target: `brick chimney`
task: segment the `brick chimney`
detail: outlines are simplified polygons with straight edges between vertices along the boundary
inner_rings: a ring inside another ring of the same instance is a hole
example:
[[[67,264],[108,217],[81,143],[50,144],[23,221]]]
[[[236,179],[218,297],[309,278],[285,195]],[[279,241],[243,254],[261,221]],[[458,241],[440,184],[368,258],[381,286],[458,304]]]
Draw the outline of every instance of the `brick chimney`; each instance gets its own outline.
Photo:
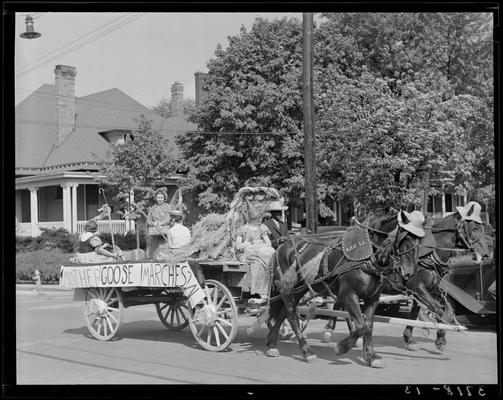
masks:
[[[171,104],[171,116],[178,117],[183,117],[184,113],[183,94],[183,84],[177,81],[171,86],[172,99]]]
[[[57,140],[56,147],[60,146],[62,143],[75,129],[76,104],[75,99],[75,84],[76,68],[71,66],[57,65],[54,70],[55,74],[56,96],[57,133]]]
[[[207,75],[206,73],[201,72],[197,72],[193,75],[195,75],[195,99],[196,107],[199,107],[205,94],[205,90],[204,92],[203,87],[204,80]]]

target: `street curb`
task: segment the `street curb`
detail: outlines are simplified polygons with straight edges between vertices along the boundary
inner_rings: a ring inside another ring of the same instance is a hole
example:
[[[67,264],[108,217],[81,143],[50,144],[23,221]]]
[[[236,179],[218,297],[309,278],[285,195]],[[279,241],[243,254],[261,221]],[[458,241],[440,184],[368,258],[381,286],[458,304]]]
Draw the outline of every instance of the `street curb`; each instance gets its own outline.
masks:
[[[62,288],[57,284],[53,285],[49,284],[42,284],[42,292],[47,292],[45,293],[54,292],[61,292],[59,293],[70,292],[74,290],[72,289],[66,289]],[[16,291],[35,291],[36,289],[36,285],[34,284],[18,284],[20,283],[16,284]]]

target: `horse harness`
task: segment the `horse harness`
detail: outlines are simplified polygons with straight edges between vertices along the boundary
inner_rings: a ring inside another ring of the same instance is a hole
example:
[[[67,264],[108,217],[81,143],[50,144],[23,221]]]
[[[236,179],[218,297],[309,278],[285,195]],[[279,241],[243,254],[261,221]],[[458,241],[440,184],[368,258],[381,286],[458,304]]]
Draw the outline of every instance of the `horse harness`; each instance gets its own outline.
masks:
[[[389,268],[385,269],[374,267],[377,262],[373,253],[369,257],[354,260],[347,257],[342,248],[342,238],[338,238],[328,245],[322,244],[326,247],[322,250],[323,254],[320,263],[322,275],[318,278],[314,280],[311,284],[304,280],[304,283],[292,292],[298,292],[302,290],[307,286],[311,296],[303,302],[305,303],[325,292],[336,299],[336,295],[331,290],[327,281],[335,277],[335,280],[345,273],[358,268],[370,275],[379,276],[379,281],[371,297],[382,290],[386,282],[391,280],[390,273],[400,268],[399,272],[404,271],[397,257],[416,248],[418,244],[403,252],[399,252],[396,247],[397,243],[394,243],[394,250],[397,256],[392,256],[393,265],[390,272]],[[300,256],[310,243],[301,239],[296,245],[293,236],[290,240],[294,249],[297,268],[297,274],[300,274]],[[328,259],[330,255],[334,250],[340,251],[342,256],[333,269],[329,272],[328,265]],[[325,288],[319,294],[311,287],[321,283]],[[279,266],[278,254],[276,253],[276,269],[279,277],[283,274]],[[342,271],[338,268],[344,261],[348,264]],[[370,242],[374,248],[383,248],[374,243]],[[373,228],[364,227],[371,230]],[[275,300],[276,296],[270,300]]]

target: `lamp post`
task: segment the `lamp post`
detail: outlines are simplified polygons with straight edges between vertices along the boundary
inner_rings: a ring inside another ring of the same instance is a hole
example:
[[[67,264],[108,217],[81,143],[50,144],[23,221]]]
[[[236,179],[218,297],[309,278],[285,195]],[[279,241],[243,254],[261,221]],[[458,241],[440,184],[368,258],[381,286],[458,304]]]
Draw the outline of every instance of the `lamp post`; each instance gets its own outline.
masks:
[[[20,37],[26,39],[32,39],[40,37],[42,35],[39,33],[34,31],[33,24],[33,18],[29,15],[27,15],[25,20],[26,28],[26,32],[20,34]]]
[[[317,194],[316,163],[316,147],[314,130],[313,103],[313,78],[312,74],[313,64],[313,13],[303,13],[303,105],[304,127],[304,143],[305,175],[306,220],[306,229],[308,233],[316,233],[318,225]]]

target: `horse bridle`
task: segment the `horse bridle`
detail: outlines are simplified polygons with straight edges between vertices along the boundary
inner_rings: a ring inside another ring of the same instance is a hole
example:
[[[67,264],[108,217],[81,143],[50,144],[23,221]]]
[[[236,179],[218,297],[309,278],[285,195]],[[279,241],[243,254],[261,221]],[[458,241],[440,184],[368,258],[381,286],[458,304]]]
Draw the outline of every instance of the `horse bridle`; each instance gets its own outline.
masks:
[[[453,248],[453,249],[439,247],[433,246],[427,246],[433,248],[437,250],[442,250],[454,252],[457,251],[463,251],[467,250],[471,253],[476,253],[475,249],[473,248],[473,244],[480,240],[481,237],[474,241],[470,240],[467,230],[467,226],[466,221],[456,221],[456,227],[440,228],[436,228],[428,227],[424,228],[432,231],[433,232],[451,231],[456,231],[456,237],[466,248],[462,250]]]

